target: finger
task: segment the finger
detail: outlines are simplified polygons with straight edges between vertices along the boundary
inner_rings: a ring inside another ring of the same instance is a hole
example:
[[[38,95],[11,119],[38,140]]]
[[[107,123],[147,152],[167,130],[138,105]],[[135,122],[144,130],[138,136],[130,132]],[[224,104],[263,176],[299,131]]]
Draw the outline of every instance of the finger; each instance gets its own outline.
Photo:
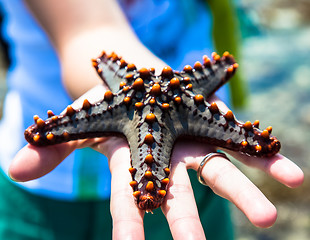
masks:
[[[27,181],[41,177],[53,170],[61,162],[72,152],[75,148],[74,144],[62,144],[44,147],[36,147],[28,144],[17,153],[11,164],[9,169],[9,173],[10,177],[16,181],[20,181],[22,182]]]
[[[165,202],[162,205],[162,210],[166,217],[169,224],[173,239],[205,239],[205,235],[200,221],[198,212],[195,201],[193,192],[185,163],[181,162],[174,164],[176,161],[173,160],[176,156],[174,153],[172,156],[172,168],[171,179]]]
[[[41,177],[45,175],[57,167],[74,149],[79,148],[91,146],[97,142],[104,141],[104,138],[100,139],[96,139],[80,140],[50,146],[40,147],[34,146],[29,144],[22,148],[16,155],[11,164],[9,168],[9,175],[13,180],[22,182],[32,180]]]
[[[302,170],[294,163],[285,157],[280,154],[276,154],[276,155],[269,158],[264,158],[250,157],[245,155],[230,151],[229,153],[234,157],[246,165],[260,169],[264,171],[272,177],[283,184],[287,186],[292,188],[300,186],[304,180],[304,175]]]
[[[215,193],[227,199],[235,204],[247,217],[255,226],[262,227],[269,227],[274,223],[277,217],[276,209],[273,205],[252,182],[245,176],[228,160],[222,157],[212,157],[205,165],[202,170],[202,177]]]
[[[144,239],[143,220],[143,216],[144,212],[138,209],[134,202],[134,198],[132,194],[132,190],[129,184],[131,178],[128,170],[130,167],[130,154],[127,142],[123,139],[119,138],[111,138],[103,144],[99,144],[98,149],[106,154],[109,160],[109,164],[112,176],[111,187],[111,211],[113,222],[113,239]]]

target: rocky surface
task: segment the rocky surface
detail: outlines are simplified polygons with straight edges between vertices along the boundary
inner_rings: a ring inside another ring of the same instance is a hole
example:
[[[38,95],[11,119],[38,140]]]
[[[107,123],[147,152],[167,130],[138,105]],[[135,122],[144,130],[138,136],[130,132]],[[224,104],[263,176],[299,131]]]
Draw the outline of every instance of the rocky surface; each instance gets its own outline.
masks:
[[[310,153],[309,143],[310,139],[310,28],[310,1],[300,0],[296,1],[278,0],[266,0],[260,1],[244,0],[237,3],[243,31],[243,59],[241,59],[240,68],[248,82],[250,93],[247,108],[238,114],[240,119],[260,120],[262,127],[273,126],[273,133],[278,137],[282,144],[281,153],[296,162],[305,171],[305,183],[297,189],[288,189],[259,171],[240,166],[242,170],[263,192],[276,206],[278,210],[278,218],[276,224],[268,229],[259,229],[252,226],[239,210],[234,208],[237,239],[255,239],[266,240],[281,239],[285,240],[294,239],[303,240],[310,239],[310,163],[309,159]]]

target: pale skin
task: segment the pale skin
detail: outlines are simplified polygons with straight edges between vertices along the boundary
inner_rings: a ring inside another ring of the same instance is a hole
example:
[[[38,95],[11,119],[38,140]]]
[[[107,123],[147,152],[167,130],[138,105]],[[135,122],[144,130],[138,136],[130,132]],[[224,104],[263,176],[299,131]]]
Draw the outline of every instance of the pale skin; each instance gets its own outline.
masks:
[[[77,108],[86,97],[92,102],[102,98],[107,87],[103,85],[91,65],[90,59],[96,57],[103,49],[109,52],[114,51],[121,55],[129,62],[133,62],[139,67],[154,67],[160,70],[165,64],[142,45],[133,33],[116,1],[108,0],[94,0],[90,1],[74,0],[59,1],[51,0],[40,1],[28,0],[27,4],[40,23],[49,35],[59,56],[63,73],[63,82],[69,94],[76,100],[73,106]],[[51,171],[69,155],[74,149],[90,146],[108,157],[110,169],[112,175],[111,210],[113,221],[113,239],[144,239],[143,219],[144,213],[135,206],[132,190],[129,184],[131,177],[128,171],[130,164],[130,154],[126,139],[111,137],[98,139],[83,140],[40,148],[29,145],[20,150],[10,166],[9,173],[12,178],[17,181],[27,181],[41,177]],[[193,193],[187,172],[188,167],[197,170],[203,156],[216,149],[204,143],[176,142],[171,159],[171,171],[169,190],[161,208],[166,217],[174,239],[205,239],[205,235],[200,221]],[[235,204],[256,227],[269,227],[276,221],[277,212],[275,207],[245,175],[231,162],[221,157],[215,157],[208,161],[202,171],[202,176],[214,192]],[[229,152],[238,160],[249,166],[260,169],[278,181],[291,188],[301,186],[304,176],[300,168],[287,158],[279,154],[267,159],[262,159]],[[214,99],[224,112],[227,108],[220,100]],[[81,98],[77,98],[86,92]]]

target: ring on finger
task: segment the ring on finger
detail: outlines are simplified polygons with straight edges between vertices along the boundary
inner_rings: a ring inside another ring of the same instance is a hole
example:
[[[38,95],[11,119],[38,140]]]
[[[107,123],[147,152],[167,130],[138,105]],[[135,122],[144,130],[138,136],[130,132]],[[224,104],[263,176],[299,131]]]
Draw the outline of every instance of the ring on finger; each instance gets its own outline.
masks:
[[[214,157],[221,157],[226,159],[230,161],[228,157],[227,158],[226,154],[218,152],[214,152],[216,153],[210,153],[205,156],[201,162],[198,168],[197,173],[197,177],[199,182],[203,185],[208,186],[207,184],[201,175],[203,167],[205,166],[208,161]]]

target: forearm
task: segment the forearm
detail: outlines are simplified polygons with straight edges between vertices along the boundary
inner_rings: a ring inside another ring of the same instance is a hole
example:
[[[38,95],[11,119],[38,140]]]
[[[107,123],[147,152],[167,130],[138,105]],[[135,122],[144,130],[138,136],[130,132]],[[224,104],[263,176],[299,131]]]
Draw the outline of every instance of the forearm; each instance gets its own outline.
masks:
[[[102,82],[91,63],[91,59],[97,57],[103,50],[109,53],[113,51],[122,56],[127,62],[131,62],[137,65],[137,67],[149,67],[154,66],[158,68],[162,68],[164,64],[144,47],[134,36],[129,35],[133,33],[126,33],[118,29],[106,29],[96,29],[72,38],[62,50],[60,59],[62,64],[63,80],[66,88],[69,93],[74,99],[78,97],[86,91],[95,85]]]
[[[51,0],[40,1],[32,0],[26,0],[27,4],[32,12],[49,36],[56,50],[60,60],[63,77],[63,83],[71,97],[74,99],[78,97],[95,85],[101,82],[93,68],[91,62],[91,58],[97,57],[103,50],[110,52],[114,51],[118,54],[124,57],[127,62],[133,62],[139,67],[149,67],[162,68],[164,63],[147,50],[137,38],[128,24],[123,14],[116,1],[90,0],[92,1],[74,0],[59,1]]]

